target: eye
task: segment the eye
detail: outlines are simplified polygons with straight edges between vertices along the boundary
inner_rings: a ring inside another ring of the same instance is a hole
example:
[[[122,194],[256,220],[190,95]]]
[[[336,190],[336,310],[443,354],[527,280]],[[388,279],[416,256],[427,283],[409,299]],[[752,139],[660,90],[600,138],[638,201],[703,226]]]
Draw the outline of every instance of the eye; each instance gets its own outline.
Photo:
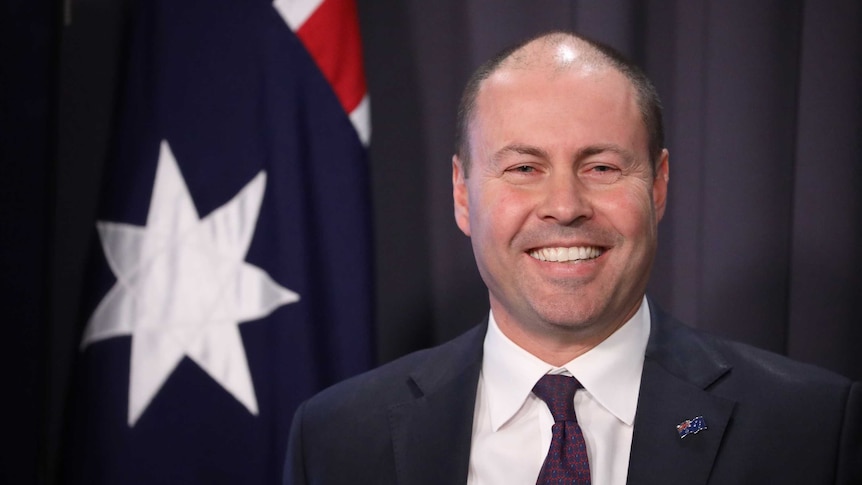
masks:
[[[521,185],[534,183],[539,180],[540,180],[544,171],[541,166],[533,163],[515,163],[504,169],[502,175],[510,184]]]
[[[602,184],[607,184],[615,182],[620,178],[622,172],[619,167],[607,164],[594,164],[586,167],[582,173],[582,177],[587,181]]]
[[[520,177],[523,176],[531,176],[539,173],[540,169],[533,164],[527,163],[519,164],[513,165],[505,169],[504,171],[507,175]]]

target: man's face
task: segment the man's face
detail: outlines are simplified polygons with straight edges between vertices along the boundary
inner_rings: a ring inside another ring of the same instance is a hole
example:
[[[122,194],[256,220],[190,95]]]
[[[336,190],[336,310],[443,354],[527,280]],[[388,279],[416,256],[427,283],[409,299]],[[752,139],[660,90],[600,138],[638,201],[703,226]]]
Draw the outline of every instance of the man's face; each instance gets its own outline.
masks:
[[[492,310],[502,329],[535,335],[548,334],[605,339],[636,312],[644,293],[656,247],[657,225],[663,214],[667,185],[667,151],[663,153],[654,177],[649,159],[647,135],[636,100],[635,90],[624,76],[610,68],[578,68],[562,70],[535,68],[502,68],[482,83],[469,133],[471,163],[467,175],[457,157],[452,161],[456,221],[463,232],[470,236],[478,267],[489,290]]]

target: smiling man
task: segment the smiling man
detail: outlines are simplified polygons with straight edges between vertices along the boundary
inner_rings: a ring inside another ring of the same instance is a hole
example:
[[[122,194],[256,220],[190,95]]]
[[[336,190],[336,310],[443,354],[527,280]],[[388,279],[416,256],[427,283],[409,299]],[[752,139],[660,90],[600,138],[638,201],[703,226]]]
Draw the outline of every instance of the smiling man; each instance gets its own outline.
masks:
[[[628,321],[641,305],[656,248],[657,224],[663,215],[668,181],[668,154],[664,149],[652,155],[635,85],[608,61],[597,57],[590,46],[561,35],[529,43],[516,55],[508,56],[481,84],[464,125],[466,136],[452,164],[456,221],[463,232],[471,237],[480,273],[489,289],[492,314],[503,333],[529,352],[550,363],[561,365],[596,346]],[[654,95],[643,103],[658,103]]]
[[[467,85],[459,113],[459,141],[453,161],[453,191],[456,223],[471,240],[478,268],[489,291],[490,310],[487,321],[450,343],[406,357],[322,392],[299,408],[293,425],[285,471],[285,484],[397,483],[404,484],[625,484],[857,483],[860,479],[861,386],[839,376],[756,349],[704,335],[673,320],[644,295],[657,244],[657,226],[664,213],[669,177],[669,157],[663,141],[660,103],[654,88],[640,70],[610,49],[568,33],[550,33],[505,52],[479,68]]]

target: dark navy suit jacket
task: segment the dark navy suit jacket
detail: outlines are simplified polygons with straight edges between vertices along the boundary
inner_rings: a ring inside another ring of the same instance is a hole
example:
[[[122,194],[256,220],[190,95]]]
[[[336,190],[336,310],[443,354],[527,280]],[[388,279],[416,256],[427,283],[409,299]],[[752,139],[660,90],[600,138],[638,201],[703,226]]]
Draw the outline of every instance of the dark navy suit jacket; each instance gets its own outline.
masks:
[[[681,324],[651,303],[651,327],[635,420],[628,479],[629,484],[862,484],[862,386],[838,375],[752,347],[715,338]],[[390,484],[417,485],[465,484],[467,477],[475,399],[487,322],[448,343],[407,356],[325,390],[302,405],[296,413],[290,435],[284,485]],[[675,425],[701,415],[708,429],[680,438]]]

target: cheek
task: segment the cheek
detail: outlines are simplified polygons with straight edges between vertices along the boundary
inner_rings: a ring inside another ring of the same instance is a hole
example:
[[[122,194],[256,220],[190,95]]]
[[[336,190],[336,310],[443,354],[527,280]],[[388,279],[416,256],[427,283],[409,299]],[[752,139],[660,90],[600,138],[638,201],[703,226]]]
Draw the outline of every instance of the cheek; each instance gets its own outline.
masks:
[[[618,232],[629,237],[654,232],[656,224],[656,219],[651,196],[647,187],[638,187],[634,189],[619,190],[597,199],[597,212],[601,213],[607,221],[615,227]]]
[[[531,198],[528,194],[515,190],[503,190],[490,188],[484,191],[477,200],[471,202],[473,208],[471,212],[474,218],[479,217],[478,227],[474,225],[474,231],[478,229],[487,236],[499,240],[511,239],[523,226],[531,213]]]

